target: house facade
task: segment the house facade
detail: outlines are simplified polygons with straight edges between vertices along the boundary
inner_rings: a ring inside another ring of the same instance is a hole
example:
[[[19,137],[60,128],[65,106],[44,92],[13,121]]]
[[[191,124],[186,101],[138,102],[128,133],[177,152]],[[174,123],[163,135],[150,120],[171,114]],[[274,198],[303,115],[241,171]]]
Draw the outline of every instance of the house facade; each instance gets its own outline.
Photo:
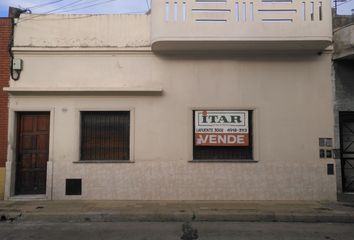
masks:
[[[5,89],[10,95],[9,105],[8,154],[6,165],[5,199],[12,199],[34,197],[51,200],[80,199],[119,200],[336,200],[336,164],[332,153],[334,135],[333,96],[331,73],[331,8],[329,2],[249,1],[152,1],[152,15],[21,15],[16,24],[13,51],[20,78]]]

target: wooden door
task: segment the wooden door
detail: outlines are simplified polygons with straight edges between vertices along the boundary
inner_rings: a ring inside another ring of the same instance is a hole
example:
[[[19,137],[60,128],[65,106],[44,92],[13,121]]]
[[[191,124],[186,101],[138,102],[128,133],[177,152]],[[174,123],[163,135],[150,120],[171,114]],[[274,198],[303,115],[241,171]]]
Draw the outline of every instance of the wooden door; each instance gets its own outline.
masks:
[[[18,131],[17,140],[17,154],[16,175],[15,194],[46,194],[46,185],[47,165],[49,150],[49,122],[50,116],[48,112],[40,112],[32,113],[25,112],[27,113],[19,113],[17,127]]]

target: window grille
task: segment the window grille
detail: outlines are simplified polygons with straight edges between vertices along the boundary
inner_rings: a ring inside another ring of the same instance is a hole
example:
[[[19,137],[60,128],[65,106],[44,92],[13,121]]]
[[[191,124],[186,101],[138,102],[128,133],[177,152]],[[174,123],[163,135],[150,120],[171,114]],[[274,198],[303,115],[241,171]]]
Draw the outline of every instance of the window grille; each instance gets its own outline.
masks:
[[[81,112],[81,160],[129,160],[130,140],[130,111],[102,112]]]

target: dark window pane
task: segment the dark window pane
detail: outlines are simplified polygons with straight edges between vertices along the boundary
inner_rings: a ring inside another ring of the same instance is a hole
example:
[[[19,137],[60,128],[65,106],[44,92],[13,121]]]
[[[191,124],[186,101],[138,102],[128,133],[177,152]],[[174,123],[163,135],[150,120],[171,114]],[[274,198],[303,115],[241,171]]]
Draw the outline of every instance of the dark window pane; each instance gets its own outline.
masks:
[[[196,146],[194,137],[195,137],[194,131],[195,127],[195,115],[193,111],[193,160],[231,160],[246,159],[248,160],[253,159],[253,150],[252,152],[253,146],[252,117],[252,111],[248,111],[249,115],[248,120],[249,118],[249,146],[245,147],[225,146]]]
[[[129,160],[130,124],[130,111],[122,111],[118,112],[81,112],[81,160]]]

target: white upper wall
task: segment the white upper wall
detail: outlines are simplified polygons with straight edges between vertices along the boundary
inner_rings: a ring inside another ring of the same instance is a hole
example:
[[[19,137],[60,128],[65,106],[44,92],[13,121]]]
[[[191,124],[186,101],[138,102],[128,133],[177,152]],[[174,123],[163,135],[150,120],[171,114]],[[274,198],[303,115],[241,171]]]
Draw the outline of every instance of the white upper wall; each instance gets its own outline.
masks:
[[[73,14],[67,15],[41,15],[21,15],[15,29],[15,47],[118,47],[122,48],[127,47],[146,47],[150,46],[150,15],[141,14],[121,15],[77,15]]]

